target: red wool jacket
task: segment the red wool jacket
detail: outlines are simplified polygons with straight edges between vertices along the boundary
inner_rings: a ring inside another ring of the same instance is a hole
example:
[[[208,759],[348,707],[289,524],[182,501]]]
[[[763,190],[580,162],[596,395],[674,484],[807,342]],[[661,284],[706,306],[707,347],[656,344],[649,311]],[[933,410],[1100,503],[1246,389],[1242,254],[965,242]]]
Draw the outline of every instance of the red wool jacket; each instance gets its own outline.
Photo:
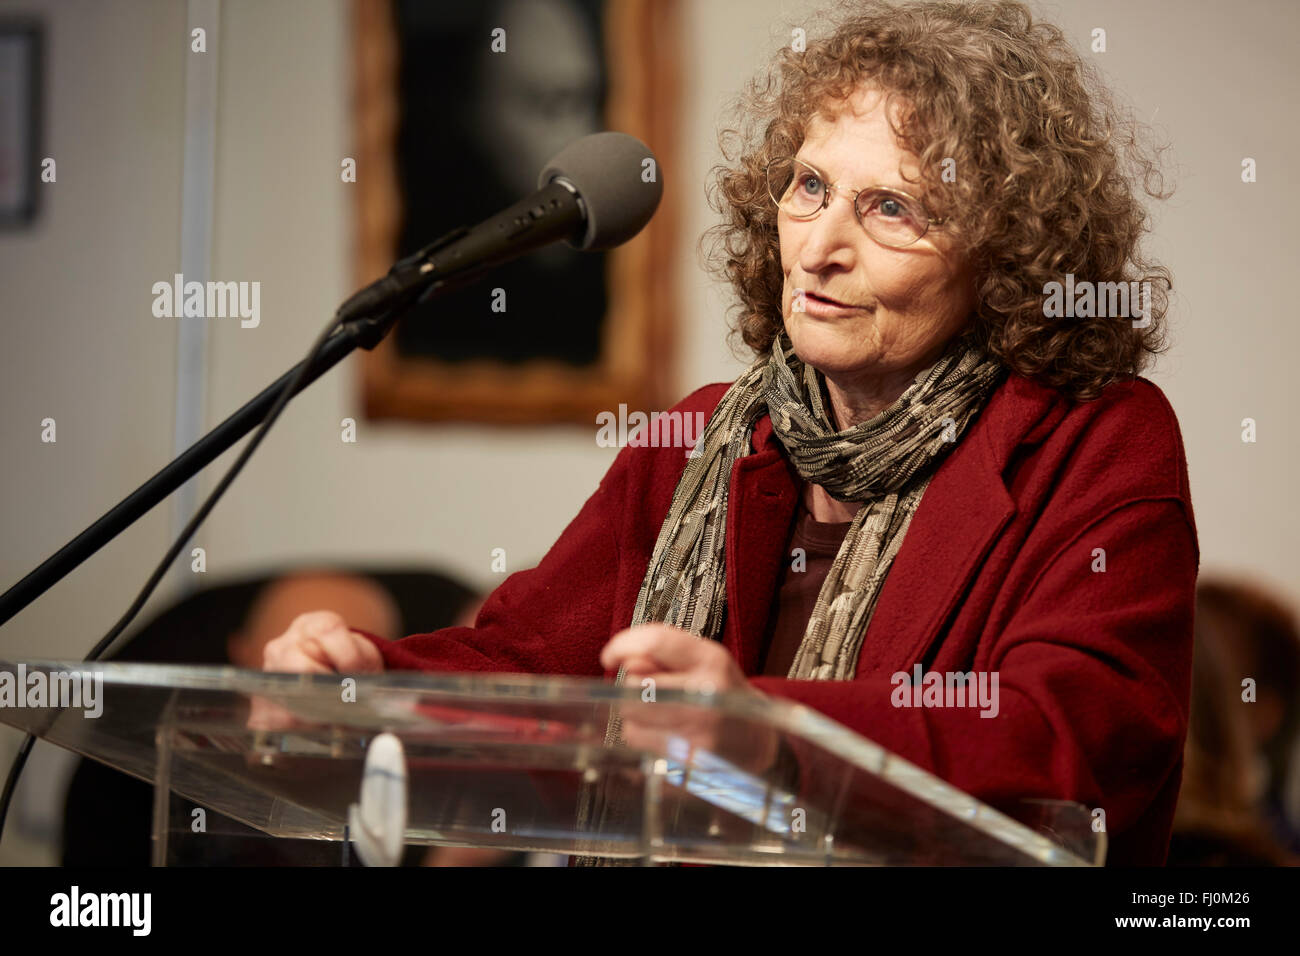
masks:
[[[1031,796],[1067,799],[1104,810],[1112,864],[1163,864],[1181,777],[1189,705],[1194,592],[1199,556],[1182,441],[1174,413],[1158,387],[1143,379],[1111,386],[1094,402],[1074,404],[1050,390],[1011,374],[936,471],[880,593],[853,681],[801,681],[757,676],[764,635],[801,484],[764,416],[754,429],[752,454],[736,462],[731,478],[726,537],[727,607],[723,640],[758,690],[808,705],[982,800],[997,804]],[[389,668],[606,676],[597,656],[610,637],[630,624],[635,599],[686,457],[680,448],[623,448],[596,491],[536,568],[511,575],[486,601],[474,624],[378,644]],[[926,672],[998,671],[1001,710],[996,718],[980,718],[978,708],[901,708],[891,705],[892,675],[920,662]],[[710,413],[728,386],[716,383],[691,394],[673,410]]]

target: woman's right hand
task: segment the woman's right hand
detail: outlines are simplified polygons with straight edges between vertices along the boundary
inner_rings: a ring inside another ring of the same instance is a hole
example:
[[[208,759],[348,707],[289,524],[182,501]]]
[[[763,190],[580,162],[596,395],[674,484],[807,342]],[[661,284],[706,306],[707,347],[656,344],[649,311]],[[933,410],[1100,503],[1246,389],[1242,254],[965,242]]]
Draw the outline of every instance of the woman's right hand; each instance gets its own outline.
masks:
[[[384,659],[377,647],[362,635],[348,629],[343,618],[333,611],[323,610],[298,615],[284,633],[267,644],[264,650],[262,668],[268,671],[306,673],[357,673],[380,672],[384,670]]]

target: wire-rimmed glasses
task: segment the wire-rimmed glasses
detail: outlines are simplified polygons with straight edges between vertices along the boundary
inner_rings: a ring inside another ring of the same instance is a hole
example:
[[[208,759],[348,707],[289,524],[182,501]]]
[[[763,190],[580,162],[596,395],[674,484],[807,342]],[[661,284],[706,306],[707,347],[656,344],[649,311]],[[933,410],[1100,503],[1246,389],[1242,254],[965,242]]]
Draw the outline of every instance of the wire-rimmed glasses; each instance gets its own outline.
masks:
[[[857,219],[867,233],[877,242],[893,248],[904,248],[914,244],[927,233],[931,226],[941,225],[945,220],[931,218],[920,200],[903,191],[883,186],[871,186],[856,191],[839,184],[830,184],[819,170],[805,162],[791,157],[774,160],[766,166],[769,193],[776,205],[794,219],[805,220],[814,218],[829,205],[836,192],[844,192],[852,201]]]

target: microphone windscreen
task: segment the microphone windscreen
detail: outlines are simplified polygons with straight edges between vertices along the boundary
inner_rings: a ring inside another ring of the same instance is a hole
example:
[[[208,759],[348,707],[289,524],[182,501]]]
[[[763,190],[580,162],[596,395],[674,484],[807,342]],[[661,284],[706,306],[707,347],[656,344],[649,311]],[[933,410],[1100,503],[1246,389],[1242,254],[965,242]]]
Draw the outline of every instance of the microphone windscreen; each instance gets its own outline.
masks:
[[[661,171],[657,160],[649,148],[637,138],[621,132],[605,131],[583,137],[569,144],[546,165],[539,177],[538,185],[541,189],[557,178],[562,178],[575,188],[587,209],[587,228],[580,242],[569,243],[582,250],[599,250],[615,247],[637,234],[649,222],[662,197]]]

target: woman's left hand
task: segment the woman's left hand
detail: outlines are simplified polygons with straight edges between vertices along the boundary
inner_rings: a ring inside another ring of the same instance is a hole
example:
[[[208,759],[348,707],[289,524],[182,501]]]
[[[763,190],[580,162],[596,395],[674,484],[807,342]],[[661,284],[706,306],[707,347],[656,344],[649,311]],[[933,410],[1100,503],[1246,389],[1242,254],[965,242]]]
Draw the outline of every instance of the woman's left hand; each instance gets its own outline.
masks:
[[[627,629],[615,635],[602,650],[600,658],[602,665],[612,671],[626,664],[629,683],[634,675],[638,682],[647,677],[652,678],[657,688],[690,690],[705,693],[729,691],[748,691],[758,693],[748,682],[732,655],[719,642],[702,639],[683,630],[661,623],[650,623]]]
[[[637,626],[616,634],[601,651],[601,664],[611,671],[626,665],[626,686],[650,686],[656,691],[663,689],[680,689],[702,693],[737,692],[765,696],[750,684],[731,653],[716,641],[706,640],[669,625],[658,623]],[[660,750],[665,730],[682,737],[697,748],[722,755],[757,773],[767,769],[775,759],[777,747],[776,735],[741,733],[742,723],[712,710],[702,710],[683,723],[681,710],[656,711],[650,697],[645,706],[624,709],[623,733],[628,745]],[[724,740],[724,730],[730,728],[730,733]]]

